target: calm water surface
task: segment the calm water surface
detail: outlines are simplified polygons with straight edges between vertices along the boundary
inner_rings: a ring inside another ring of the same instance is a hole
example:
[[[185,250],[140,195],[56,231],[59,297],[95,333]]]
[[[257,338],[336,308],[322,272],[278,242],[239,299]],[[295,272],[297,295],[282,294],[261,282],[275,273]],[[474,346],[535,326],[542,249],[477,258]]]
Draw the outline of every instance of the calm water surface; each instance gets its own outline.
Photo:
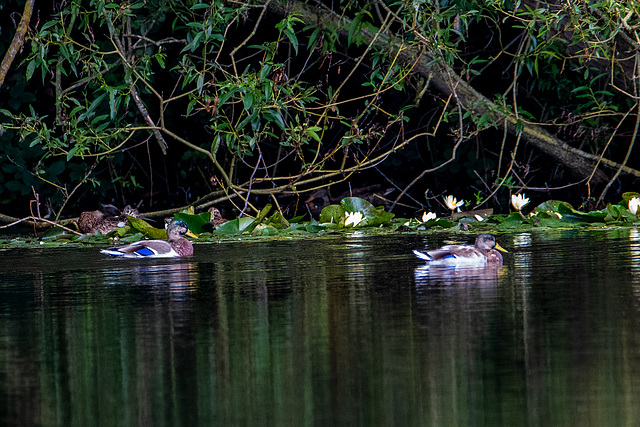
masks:
[[[93,247],[26,250],[14,249],[0,253],[0,425],[361,425],[365,426],[484,425],[640,425],[640,233],[630,230],[554,231],[499,236],[498,241],[510,251],[501,271],[428,270],[411,252],[412,248],[434,247],[450,241],[472,242],[473,235],[392,236],[366,237],[355,234],[345,238],[196,245],[196,256],[182,260],[119,260],[102,255]]]

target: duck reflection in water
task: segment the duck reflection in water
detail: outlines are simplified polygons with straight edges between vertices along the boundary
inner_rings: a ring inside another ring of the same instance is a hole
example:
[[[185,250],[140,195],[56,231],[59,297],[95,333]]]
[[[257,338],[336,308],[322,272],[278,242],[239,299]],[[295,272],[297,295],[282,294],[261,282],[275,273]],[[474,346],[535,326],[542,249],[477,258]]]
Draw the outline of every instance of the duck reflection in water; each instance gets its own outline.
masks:
[[[198,280],[198,274],[196,266],[192,263],[172,263],[173,264],[141,265],[132,265],[125,268],[109,269],[105,269],[105,284],[110,285],[120,285],[151,286],[155,288],[167,290],[172,293],[190,292],[196,289]]]
[[[438,249],[421,252],[413,249],[414,254],[421,259],[427,261],[426,265],[420,267],[415,270],[416,284],[422,284],[428,278],[445,279],[449,282],[459,280],[466,281],[473,278],[483,281],[489,280],[495,282],[499,271],[503,264],[503,258],[499,251],[508,252],[496,242],[495,236],[488,234],[482,234],[477,237],[474,245],[447,245]]]
[[[489,267],[479,268],[467,267],[435,266],[429,266],[428,264],[414,269],[415,282],[417,286],[449,286],[454,285],[477,286],[492,286],[497,284],[497,280],[501,272],[501,268]]]

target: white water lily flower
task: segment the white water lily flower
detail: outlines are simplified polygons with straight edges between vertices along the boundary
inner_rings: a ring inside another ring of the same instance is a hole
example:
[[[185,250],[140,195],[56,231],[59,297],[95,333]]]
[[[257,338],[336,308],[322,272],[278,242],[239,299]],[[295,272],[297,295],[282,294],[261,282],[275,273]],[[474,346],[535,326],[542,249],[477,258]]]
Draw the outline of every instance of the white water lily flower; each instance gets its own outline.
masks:
[[[529,198],[525,197],[524,194],[516,194],[518,195],[513,194],[511,197],[511,203],[514,208],[518,211],[519,211],[525,206],[529,203]]]
[[[460,211],[459,207],[463,205],[464,204],[464,200],[457,201],[457,200],[454,196],[450,195],[444,197],[444,202],[447,208],[451,210],[452,211],[456,210]]]
[[[422,222],[426,222],[437,218],[437,216],[435,213],[431,212],[424,212],[422,216]]]
[[[364,216],[362,212],[345,212],[345,216],[346,218],[345,223],[345,227],[349,226],[350,224],[354,224],[351,226],[355,227],[364,220]]]
[[[634,197],[629,200],[629,210],[633,215],[637,215],[638,209],[638,208],[640,205],[640,198],[636,197]]]

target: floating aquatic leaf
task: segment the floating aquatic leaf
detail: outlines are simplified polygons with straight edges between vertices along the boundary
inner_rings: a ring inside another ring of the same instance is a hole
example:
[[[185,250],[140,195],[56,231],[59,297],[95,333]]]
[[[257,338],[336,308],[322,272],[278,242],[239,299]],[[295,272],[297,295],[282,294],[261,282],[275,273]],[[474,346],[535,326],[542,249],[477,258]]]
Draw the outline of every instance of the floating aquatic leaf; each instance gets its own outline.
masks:
[[[278,234],[280,230],[270,225],[262,225],[262,224],[255,227],[254,232],[253,230],[254,235],[260,235],[265,236],[276,235]]]
[[[142,233],[137,233],[130,236],[120,239],[119,242],[124,244],[126,243],[130,243],[138,241],[144,238],[144,234]]]
[[[607,211],[612,220],[616,220],[621,218],[622,217],[622,213],[620,207],[616,206],[617,205],[608,204],[606,208]]]
[[[342,206],[333,204],[334,205],[329,205],[323,208],[320,214],[319,218],[319,222],[323,224],[326,223],[339,223],[343,219],[345,214],[345,210]]]
[[[524,224],[531,224],[530,220],[526,219],[518,212],[513,212],[508,215],[504,216],[495,216],[495,219],[499,221],[500,225],[500,228],[516,228],[520,227]]]
[[[46,231],[42,238],[42,240],[55,239],[63,235],[68,235],[68,232],[60,227],[55,226]]]
[[[562,220],[569,222],[585,222],[589,223],[594,222],[603,222],[608,212],[599,211],[595,211],[587,213],[581,212],[574,209],[568,204],[564,203],[559,203],[557,208],[557,212],[562,215]]]
[[[366,221],[366,225],[371,226],[388,225],[395,216],[395,214],[386,212],[383,206],[376,207],[366,200],[356,197],[345,197],[340,203],[345,212],[361,212],[364,214]]]
[[[558,206],[561,204],[567,205],[568,207],[572,208],[570,204],[564,202],[559,200],[550,200],[543,203],[542,203],[534,208],[534,212],[557,212],[558,210]]]
[[[312,218],[305,226],[305,230],[312,233],[316,233],[325,230],[325,226],[320,225],[316,220]]]
[[[254,223],[254,219],[249,217],[244,217],[240,218],[237,218],[226,222],[216,227],[214,234],[225,235],[230,235],[239,234],[245,231],[252,231],[255,227]],[[250,228],[251,225],[254,228]]]
[[[209,212],[204,212],[196,215],[182,212],[174,213],[174,218],[177,219],[182,220],[186,222],[190,231],[196,234],[199,234],[206,231],[211,231],[212,225],[209,223],[211,215]]]
[[[640,198],[640,193],[636,192],[626,192],[622,194],[622,200],[627,204],[629,200],[635,197]]]

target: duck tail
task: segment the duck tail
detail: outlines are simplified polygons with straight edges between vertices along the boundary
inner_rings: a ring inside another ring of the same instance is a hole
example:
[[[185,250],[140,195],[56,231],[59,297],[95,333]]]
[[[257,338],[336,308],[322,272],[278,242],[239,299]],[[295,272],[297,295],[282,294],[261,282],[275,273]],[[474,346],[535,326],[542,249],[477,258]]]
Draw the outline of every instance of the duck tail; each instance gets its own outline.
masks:
[[[104,249],[100,251],[101,253],[116,256],[123,256],[126,254],[123,252],[121,252],[116,249],[118,248],[112,248],[110,249]]]
[[[420,259],[427,261],[431,261],[432,259],[432,257],[425,253],[415,250],[413,250],[413,253]]]

